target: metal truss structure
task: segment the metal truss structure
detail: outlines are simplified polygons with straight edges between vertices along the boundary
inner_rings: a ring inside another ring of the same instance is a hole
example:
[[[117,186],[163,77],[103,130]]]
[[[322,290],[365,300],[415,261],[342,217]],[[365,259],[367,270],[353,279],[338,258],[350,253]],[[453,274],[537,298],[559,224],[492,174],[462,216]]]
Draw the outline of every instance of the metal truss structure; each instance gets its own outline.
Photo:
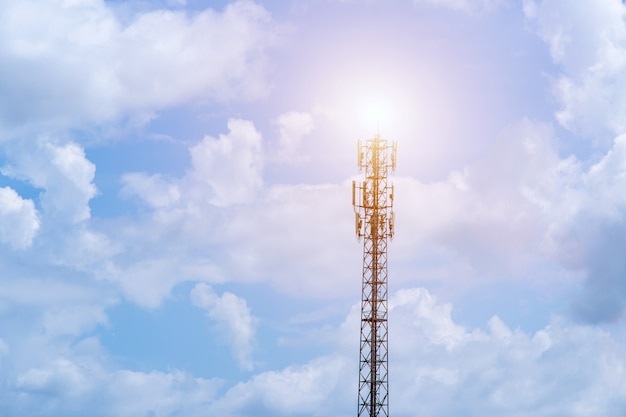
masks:
[[[391,143],[376,134],[374,138],[358,143],[358,164],[360,171],[365,173],[365,180],[360,183],[353,181],[352,188],[352,200],[355,211],[356,234],[359,239],[363,238],[363,264],[361,312],[358,417],[389,417],[388,380],[388,300],[387,277],[387,246],[394,233],[394,216],[393,209],[394,187],[388,180],[388,174],[396,169],[397,143]]]

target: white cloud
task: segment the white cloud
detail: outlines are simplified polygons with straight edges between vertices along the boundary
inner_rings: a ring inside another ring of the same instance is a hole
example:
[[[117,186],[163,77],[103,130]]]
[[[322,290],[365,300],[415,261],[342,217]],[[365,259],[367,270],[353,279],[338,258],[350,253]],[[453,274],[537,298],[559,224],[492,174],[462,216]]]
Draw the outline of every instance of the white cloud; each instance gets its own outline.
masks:
[[[145,372],[126,370],[115,370],[107,369],[104,364],[77,351],[72,351],[73,357],[63,357],[55,359],[42,366],[29,369],[21,373],[10,384],[10,388],[4,397],[11,401],[3,403],[3,409],[12,414],[82,416],[87,409],[91,415],[99,417],[133,417],[139,415],[169,416],[178,415],[198,416],[205,415],[207,406],[214,398],[221,383],[217,380],[194,377],[182,371],[161,372],[157,371]]]
[[[32,200],[22,199],[13,189],[3,186],[0,190],[0,241],[10,244],[14,248],[22,249],[30,246],[39,228],[40,224],[39,216]]]
[[[57,305],[46,309],[43,315],[43,320],[42,327],[47,336],[52,337],[67,335],[79,336],[101,324],[106,324],[108,321],[107,316],[104,310],[105,302],[100,305],[85,305],[73,304],[66,306]]]
[[[27,181],[35,187],[44,189],[41,199],[44,215],[52,217],[55,221],[65,223],[78,223],[90,218],[89,202],[95,195],[97,190],[93,182],[95,174],[95,165],[86,158],[83,148],[73,142],[61,143],[54,139],[46,136],[40,136],[34,144],[26,140],[13,142],[6,147],[9,163],[2,168],[2,174],[18,179]]]
[[[261,172],[263,165],[263,161],[261,153],[261,136],[252,123],[244,120],[231,119],[228,123],[229,133],[221,136],[217,139],[207,136],[201,142],[190,149],[192,164],[191,170],[188,174],[189,178],[199,184],[205,184],[209,186],[213,193],[208,202],[214,205],[222,206],[250,201],[262,184]]]
[[[84,274],[79,274],[68,268],[52,268],[41,278],[31,278],[37,265],[34,261],[33,268],[26,272],[19,268],[6,266],[4,270],[3,283],[0,289],[0,314],[2,318],[0,329],[1,336],[11,348],[9,366],[0,376],[0,385],[31,369],[47,368],[53,361],[68,359],[69,352],[74,349],[79,349],[85,334],[96,331],[98,326],[107,324],[106,309],[115,303],[118,296],[112,286],[104,282],[94,283]],[[34,377],[39,376],[52,384],[53,377],[43,377],[57,372],[50,369],[45,372],[36,372],[26,380],[32,381]],[[90,350],[87,356],[98,357],[102,354],[99,350]],[[64,370],[70,369],[62,366]]]
[[[549,46],[552,58],[559,66],[561,73],[554,81],[555,93],[561,106],[556,115],[559,122],[568,129],[595,140],[609,150],[586,172],[580,172],[577,184],[570,184],[555,192],[552,201],[562,200],[559,216],[553,216],[543,245],[550,254],[564,266],[583,275],[584,284],[573,305],[575,317],[587,322],[614,321],[621,317],[626,306],[626,290],[621,282],[626,269],[624,258],[617,248],[624,244],[624,219],[626,211],[626,202],[621,191],[624,186],[624,133],[626,129],[626,101],[623,93],[626,89],[626,6],[619,0],[582,1],[573,3],[550,0],[536,1],[524,1],[524,11],[529,20],[536,25],[536,31]]]
[[[465,335],[465,329],[453,323],[451,316],[452,305],[437,303],[427,290],[419,288],[399,290],[395,295],[389,307],[391,311],[408,310],[402,317],[408,318],[410,322],[404,325],[413,327],[413,331],[407,334],[403,337],[405,346],[410,344],[405,342],[411,339],[411,335],[426,335],[430,344],[443,346],[448,350],[452,349],[462,341]],[[409,350],[404,354],[409,355]]]
[[[119,259],[109,262],[100,270],[93,271],[95,276],[111,281],[117,284],[126,298],[134,303],[145,308],[153,309],[159,307],[163,300],[167,298],[172,290],[178,283],[188,281],[201,281],[218,282],[222,281],[219,272],[213,264],[204,262],[203,259],[196,259],[179,252],[160,255],[159,249],[151,247],[145,250],[132,251]],[[128,247],[132,244],[127,242]]]
[[[260,189],[262,157],[257,131],[250,122],[231,121],[229,133],[217,139],[207,138],[191,149],[192,165],[184,178],[169,180],[140,173],[125,177],[125,190],[143,197],[154,209],[151,220],[130,229],[127,237],[135,241],[133,247],[157,246],[165,239],[187,248],[210,248],[210,258],[219,275],[242,281],[270,281],[279,291],[302,297],[340,296],[354,290],[352,279],[337,280],[337,276],[360,277],[361,245],[354,237],[349,181],[339,184],[315,185],[274,185]],[[446,181],[424,184],[411,178],[395,178],[397,231],[392,247],[396,263],[407,265],[399,282],[415,282],[415,253],[430,253],[440,247],[447,253],[442,261],[447,265],[437,279],[451,286],[467,286],[470,279],[501,279],[503,275],[520,276],[532,263],[543,262],[550,243],[546,237],[551,224],[575,211],[580,197],[576,191],[580,184],[581,168],[574,158],[561,159],[556,151],[554,134],[550,125],[523,120],[502,132],[491,152],[482,159],[460,171],[453,172]],[[165,258],[155,272],[168,270]],[[216,207],[215,203],[240,202],[226,207]],[[165,196],[158,202],[152,201],[152,196]],[[183,280],[181,274],[169,274]]]
[[[490,152],[481,159],[459,171],[451,173],[445,181],[423,183],[411,178],[395,178],[396,233],[392,247],[396,261],[415,265],[416,253],[425,252],[432,255],[434,250],[442,254],[447,274],[436,278],[452,287],[466,288],[470,275],[474,284],[481,280],[518,276],[533,264],[545,259],[544,240],[552,222],[562,218],[572,211],[579,195],[569,190],[580,186],[581,168],[574,158],[561,159],[556,151],[554,134],[550,125],[523,120],[501,132]],[[455,274],[454,264],[460,266],[461,274]]]
[[[122,176],[122,180],[123,186],[121,190],[121,194],[126,196],[137,195],[144,201],[153,208],[166,207],[173,205],[180,199],[180,191],[178,186],[170,183],[159,174],[149,175],[142,173],[127,173]]]
[[[603,331],[589,327],[573,325],[556,318],[546,327],[532,334],[510,329],[496,316],[489,321],[488,332],[477,330],[469,331],[458,326],[453,326],[454,331],[444,333],[455,335],[454,344],[444,343],[438,336],[445,327],[436,323],[451,322],[450,310],[437,305],[424,296],[423,291],[413,291],[410,301],[390,312],[390,358],[394,358],[390,372],[395,381],[396,411],[403,414],[454,416],[462,409],[467,413],[546,416],[569,415],[609,415],[611,410],[620,406],[624,388],[613,391],[617,386],[625,387],[626,380],[620,370],[612,371],[602,365],[607,362],[617,361],[623,366],[618,342]],[[412,311],[425,311],[415,317]],[[406,339],[406,333],[414,336]],[[586,359],[580,364],[581,357]]]
[[[207,136],[198,144],[190,148],[191,165],[183,178],[168,179],[158,174],[128,173],[122,176],[123,187],[120,193],[124,196],[137,196],[153,210],[145,219],[136,223],[129,222],[115,223],[116,234],[107,229],[107,235],[122,247],[114,250],[94,271],[94,275],[119,283],[125,295],[132,301],[149,308],[157,307],[177,283],[185,281],[198,281],[221,282],[223,278],[220,262],[220,248],[211,245],[224,242],[226,222],[239,206],[246,206],[254,200],[262,185],[263,156],[261,146],[261,136],[250,121],[233,119],[228,122],[229,132],[216,138]],[[199,248],[206,256],[197,256]],[[165,241],[170,244],[166,247],[162,246]]]
[[[302,112],[290,111],[279,116],[276,121],[279,127],[279,141],[278,146],[271,158],[279,161],[292,162],[299,160],[297,153],[300,147],[304,137],[311,133],[314,127],[313,119],[311,114],[307,112]]]
[[[256,204],[243,207],[233,214],[225,231],[225,241],[230,244],[230,249],[222,260],[225,267],[243,280],[271,282],[279,291],[300,297],[319,297],[340,296],[353,289],[352,281],[341,277],[360,277],[361,244],[354,238],[354,216],[350,202],[350,188],[347,182],[340,185],[333,184],[321,185],[276,185],[268,188]],[[355,262],[345,262],[350,258]],[[333,292],[327,291],[332,286]]]
[[[490,153],[483,159],[451,175],[447,181],[424,184],[409,178],[396,178],[396,236],[392,247],[397,264],[407,264],[399,278],[407,285],[403,275],[411,276],[420,265],[415,253],[424,253],[445,265],[435,270],[428,270],[428,260],[420,276],[438,280],[450,287],[449,291],[460,291],[483,280],[524,277],[526,285],[550,287],[547,282],[562,286],[560,274],[538,275],[530,272],[540,264],[543,271],[555,264],[570,278],[570,285],[582,283],[580,293],[573,298],[572,311],[575,317],[586,322],[614,321],[622,317],[626,306],[626,289],[622,278],[626,272],[626,261],[619,249],[626,244],[624,224],[626,201],[624,194],[626,171],[626,135],[619,136],[607,154],[587,170],[575,157],[560,158],[556,150],[554,134],[550,126],[525,120],[503,132]]]
[[[612,149],[582,177],[573,209],[554,221],[547,236],[547,245],[553,256],[569,268],[582,271],[585,275],[585,283],[574,305],[574,311],[579,319],[590,322],[613,321],[622,316],[626,305],[626,288],[623,284],[623,277],[626,272],[626,262],[619,248],[626,244],[624,220],[626,216],[626,199],[622,192],[626,184],[626,166],[624,162],[626,153],[626,134],[616,138]]]
[[[254,343],[255,321],[245,300],[229,292],[226,292],[219,296],[214,293],[210,286],[204,283],[198,283],[190,293],[190,297],[193,304],[207,311],[208,316],[217,322],[225,331],[232,345],[235,357],[240,367],[247,370],[252,370],[253,366],[251,358]]]
[[[204,410],[209,402],[213,399],[220,384],[218,381],[194,377],[181,371],[163,372],[154,371],[150,372],[144,372],[121,370],[112,374],[108,381],[105,396],[110,401],[102,414],[108,416],[136,416],[140,415],[166,416],[183,415],[196,416],[207,415]]]
[[[260,373],[230,389],[217,400],[217,382],[174,370],[168,372],[113,369],[102,350],[83,357],[72,353],[74,339],[106,321],[106,310],[119,289],[132,303],[156,309],[177,284],[184,281],[261,280],[298,297],[329,297],[357,293],[362,246],[353,237],[349,184],[263,186],[264,156],[260,134],[250,121],[230,120],[227,134],[209,137],[190,149],[192,164],[182,179],[136,172],[123,175],[122,196],[137,196],[153,211],[136,223],[124,218],[103,225],[101,234],[91,230],[89,203],[95,194],[95,168],[79,145],[43,137],[34,143],[10,143],[5,173],[43,189],[41,221],[58,224],[58,234],[43,234],[37,257],[53,247],[60,259],[59,279],[16,276],[0,286],[0,313],[28,310],[25,328],[42,334],[31,336],[1,335],[3,405],[28,400],[28,408],[8,407],[12,415],[81,415],[88,409],[96,415],[296,415],[353,415],[356,394],[358,338],[358,305],[329,341],[331,353],[302,364]],[[586,173],[575,158],[560,158],[551,126],[525,120],[503,132],[490,155],[439,182],[425,183],[409,178],[396,178],[397,232],[390,258],[410,266],[403,283],[423,279],[425,267],[414,263],[422,248],[444,252],[439,283],[473,285],[480,279],[510,279],[518,271],[530,284],[542,278],[528,274],[528,263],[546,262],[546,254],[572,270],[584,270],[588,279],[576,313],[594,321],[619,317],[626,298],[623,226],[626,138],[618,138],[611,152]],[[625,365],[618,341],[598,328],[580,326],[555,318],[544,329],[531,333],[512,328],[495,315],[483,330],[466,328],[453,319],[451,304],[442,303],[422,288],[400,290],[390,299],[392,410],[399,415],[456,416],[460,413],[504,416],[621,415],[626,393]],[[63,119],[98,121],[179,103],[203,94],[228,95],[243,89],[250,92],[263,85],[245,86],[237,69],[238,59],[262,63],[262,50],[269,17],[258,5],[240,2],[221,13],[184,14],[157,10],[140,14],[124,27],[100,1],[84,1],[63,12],[63,20],[91,13],[78,27],[70,21],[57,22],[56,5],[45,3],[51,27],[72,27],[44,38],[33,24],[21,36],[0,39],[0,57],[19,53],[38,62],[50,57],[52,72],[76,67],[76,86],[58,83],[25,90],[38,119],[68,124]],[[241,369],[252,370],[256,321],[245,299],[229,292],[218,295],[202,282],[189,295],[225,333]],[[26,249],[38,232],[39,216],[32,201],[20,198],[11,188],[0,188],[0,241]],[[309,113],[288,112],[278,118],[281,152],[291,156],[314,127]],[[588,74],[587,68],[567,59],[572,55],[563,39],[555,43],[555,59],[577,74]],[[95,57],[88,52],[97,46],[129,68],[113,69],[107,61],[94,81]],[[441,1],[441,5],[471,12],[489,7],[490,2]],[[232,56],[213,41],[213,31],[225,34],[224,49],[235,37],[243,42]],[[48,104],[63,96],[78,110],[75,117]],[[70,276],[86,281],[96,294],[67,284]],[[43,13],[24,4],[5,8],[33,16]],[[4,116],[19,125],[21,102]],[[75,55],[85,57],[85,68],[64,63]],[[194,55],[204,48],[217,48],[213,57]],[[539,15],[539,5],[527,3],[527,15]],[[18,29],[16,25],[0,26],[0,33]],[[164,63],[174,50],[181,59]],[[233,78],[223,74],[234,63]],[[106,278],[95,285],[90,278]],[[60,44],[68,54],[57,54]]]
[[[65,127],[83,123],[108,121],[129,114],[148,112],[191,100],[252,97],[265,94],[264,69],[264,51],[273,41],[275,28],[268,13],[261,6],[249,1],[240,1],[229,4],[221,13],[210,9],[195,13],[183,11],[153,10],[135,14],[128,24],[121,22],[105,1],[68,2],[57,0],[12,2],[4,4],[0,13],[0,60],[4,68],[0,83],[3,94],[0,100],[0,113],[5,126],[23,127],[42,123]]]
[[[457,323],[452,314],[454,306],[439,301],[424,288],[406,288],[390,297],[390,376],[391,408],[397,416],[411,415],[457,417],[461,409],[465,415],[537,416],[541,417],[619,415],[626,392],[626,366],[620,341],[598,328],[575,325],[556,317],[543,329],[530,333],[508,327],[504,321],[495,316],[488,322],[485,330],[467,328]],[[36,361],[23,361],[24,350],[0,350],[0,354],[10,354],[13,365],[0,378],[7,390],[3,398],[3,407],[12,414],[81,416],[88,409],[95,416],[177,415],[278,416],[298,414],[316,416],[348,416],[354,413],[357,385],[359,310],[358,304],[325,342],[332,352],[301,364],[259,373],[230,387],[221,395],[218,390],[223,384],[216,380],[200,378],[178,370],[145,372],[111,368],[112,364],[95,340],[85,340],[69,348],[49,343],[45,345],[47,354]],[[195,304],[203,308],[221,310],[216,317],[240,320],[246,314],[223,312],[245,306],[238,297],[218,296],[202,283],[191,292]]]
[[[334,416],[343,416],[348,396],[356,385],[357,375],[353,373],[354,378],[350,378],[349,371],[356,371],[356,367],[351,366],[348,358],[341,356],[328,356],[318,358],[304,365],[298,366],[291,366],[279,371],[269,371],[257,375],[247,382],[238,384],[229,390],[224,396],[210,406],[213,414],[233,416],[272,415],[287,416],[291,415]],[[355,384],[345,385],[346,379],[354,380]]]
[[[109,298],[111,294],[107,292],[105,288],[86,283],[82,281],[78,283],[70,281],[74,274],[65,271],[59,271],[38,277],[33,272],[34,278],[27,274],[21,275],[17,272],[7,271],[6,280],[0,288],[0,303],[11,312],[11,306],[18,308],[34,308],[38,309],[57,308],[64,308],[61,306],[86,304],[94,306],[99,301],[106,303],[112,302],[113,297]],[[33,288],[45,288],[45,291],[33,291]]]
[[[596,283],[583,291],[582,299],[591,301],[582,315],[593,321],[620,316],[624,291],[607,291],[622,270],[617,255],[611,263],[616,273],[592,272],[615,251],[597,251],[593,247],[609,247],[618,241],[601,232],[621,219],[624,203],[621,190],[621,139],[609,156],[587,173],[575,157],[560,158],[552,126],[525,119],[503,130],[492,149],[481,160],[449,175],[448,180],[424,184],[412,178],[395,178],[397,229],[392,247],[397,282],[404,286],[415,283],[416,276],[444,284],[447,291],[459,292],[480,281],[524,278],[539,266],[560,269],[564,274],[532,274],[529,285],[548,288],[552,283],[562,285],[566,274],[577,283],[583,270]],[[178,282],[197,279],[212,282],[228,280],[269,282],[280,291],[300,297],[340,296],[354,291],[353,280],[336,277],[360,277],[361,246],[353,237],[353,216],[349,201],[349,183],[322,185],[274,185],[261,189],[262,156],[259,135],[251,122],[231,121],[229,133],[216,139],[206,138],[192,149],[192,165],[184,178],[173,179],[137,174],[125,176],[125,192],[140,195],[154,210],[150,220],[128,228],[123,236],[136,255],[149,261],[134,263],[127,259],[111,269],[113,280],[120,282],[127,297],[144,306],[156,307]],[[205,250],[210,271],[190,274],[177,272],[185,264],[195,264],[183,251]],[[164,239],[182,248],[163,256],[160,248]],[[610,310],[609,314],[593,316],[594,307]],[[441,266],[433,267],[433,256]],[[215,204],[229,204],[228,210]]]
[[[349,184],[312,186],[303,185],[262,187],[262,169],[265,156],[262,151],[260,135],[250,121],[230,120],[228,133],[215,138],[206,137],[197,145],[190,148],[192,163],[184,177],[171,179],[143,173],[125,174],[122,194],[140,196],[153,210],[150,217],[136,224],[127,224],[118,238],[126,243],[127,250],[109,271],[113,280],[120,282],[126,295],[135,302],[151,307],[156,307],[178,282],[197,280],[222,283],[226,278],[247,281],[269,280],[282,291],[303,296],[328,296],[328,285],[337,283],[335,277],[346,256],[354,256],[355,261],[351,276],[359,276],[360,245],[352,236],[353,215],[349,200]],[[197,265],[209,272],[183,273],[189,265]],[[351,281],[345,279],[336,294],[344,294]],[[188,256],[199,251],[208,254],[200,260]],[[327,241],[344,241],[339,250]],[[170,248],[163,252],[163,241],[169,242]],[[145,259],[134,265],[129,259]]]
[[[624,133],[626,129],[626,101],[623,92],[626,88],[626,27],[625,23],[626,7],[620,0],[586,0],[573,3],[550,0],[535,1],[527,0],[524,4],[524,10],[528,18],[536,24],[536,30],[549,46],[552,58],[560,67],[562,72],[556,79],[554,85],[555,93],[562,107],[556,114],[558,121],[564,126],[583,135],[605,143],[611,135]]]
[[[105,235],[94,230],[89,222],[91,218],[90,201],[98,193],[94,182],[96,167],[86,156],[83,147],[73,142],[42,135],[33,140],[27,139],[14,140],[5,144],[6,165],[1,168],[1,172],[5,175],[28,183],[35,188],[42,190],[37,201],[41,207],[40,213],[36,213],[32,202],[25,201],[22,209],[23,217],[13,215],[14,224],[10,227],[4,226],[5,234],[13,228],[24,228],[21,245],[25,246],[37,230],[37,240],[38,258],[51,264],[69,266],[81,270],[85,270],[106,261],[121,249]],[[10,193],[4,191],[3,196],[10,197]],[[27,214],[32,210],[33,214]]]
[[[413,415],[455,417],[459,415],[487,415],[555,417],[565,415],[588,416],[613,415],[622,409],[626,392],[625,363],[619,341],[597,328],[574,325],[556,317],[546,327],[533,333],[510,328],[495,315],[489,322],[486,330],[468,329],[456,323],[451,316],[452,306],[438,301],[424,288],[404,289],[391,297],[389,319],[390,407],[395,415],[408,416]],[[335,354],[318,357],[302,365],[292,365],[281,370],[264,372],[234,386],[211,406],[213,413],[233,416],[276,415],[347,416],[353,414],[357,396],[359,307],[355,305],[345,322],[327,342],[335,347]]]
[[[56,396],[72,397],[82,394],[89,389],[88,380],[75,363],[65,359],[59,359],[50,364],[49,368],[36,368],[30,369],[16,378],[16,388],[21,391]]]

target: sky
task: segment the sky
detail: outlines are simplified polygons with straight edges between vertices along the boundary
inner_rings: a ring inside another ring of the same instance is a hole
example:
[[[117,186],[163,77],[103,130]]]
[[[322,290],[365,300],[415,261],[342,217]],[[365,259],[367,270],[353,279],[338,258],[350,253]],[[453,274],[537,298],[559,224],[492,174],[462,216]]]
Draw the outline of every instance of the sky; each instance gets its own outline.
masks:
[[[396,417],[457,417],[495,415],[506,417],[618,416],[626,414],[626,47],[626,7],[620,0],[245,0],[223,1],[191,0],[0,0],[0,416],[58,417],[275,416],[348,417],[357,413],[357,394],[362,245],[355,236],[350,182],[358,177],[356,143],[377,134],[399,143],[395,187],[395,236],[389,247],[389,409]]]

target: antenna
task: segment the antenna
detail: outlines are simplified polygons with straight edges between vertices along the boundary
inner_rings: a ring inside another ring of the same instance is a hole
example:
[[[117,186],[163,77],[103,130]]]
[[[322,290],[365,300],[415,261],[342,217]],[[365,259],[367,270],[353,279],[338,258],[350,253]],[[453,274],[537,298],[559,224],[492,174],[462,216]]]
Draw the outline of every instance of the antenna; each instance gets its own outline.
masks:
[[[358,417],[388,417],[388,301],[387,278],[387,243],[393,236],[395,225],[395,216],[393,212],[394,186],[388,180],[388,173],[395,171],[397,148],[396,142],[390,143],[377,132],[374,138],[366,140],[364,144],[358,141],[358,167],[365,175],[365,180],[360,184],[353,180],[352,199],[356,217],[356,232],[359,239],[363,236],[363,261],[359,368]]]

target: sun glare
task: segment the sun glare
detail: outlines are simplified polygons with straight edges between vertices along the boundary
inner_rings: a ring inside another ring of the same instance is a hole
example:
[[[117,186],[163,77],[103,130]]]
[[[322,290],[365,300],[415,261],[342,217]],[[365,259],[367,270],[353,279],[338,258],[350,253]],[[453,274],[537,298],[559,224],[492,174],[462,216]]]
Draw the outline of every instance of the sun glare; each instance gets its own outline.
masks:
[[[379,94],[362,95],[355,97],[352,103],[354,115],[354,127],[358,128],[361,135],[369,136],[378,133],[384,136],[394,135],[398,136],[399,131],[404,127],[408,127],[403,111],[410,107],[407,103],[407,99],[391,89]]]
[[[414,94],[416,81],[412,75],[396,68],[385,68],[368,71],[360,70],[369,66],[361,65],[358,71],[352,71],[348,68],[337,68],[331,77],[319,79],[319,86],[316,91],[320,98],[319,107],[334,119],[341,131],[337,136],[358,139],[371,137],[377,133],[386,138],[401,141],[423,135],[420,124],[424,122],[424,111],[419,94]]]
[[[359,105],[360,108],[358,110],[360,122],[370,129],[375,129],[378,133],[381,127],[387,125],[390,121],[391,112],[389,104],[379,98],[371,98],[369,99],[364,99]]]

